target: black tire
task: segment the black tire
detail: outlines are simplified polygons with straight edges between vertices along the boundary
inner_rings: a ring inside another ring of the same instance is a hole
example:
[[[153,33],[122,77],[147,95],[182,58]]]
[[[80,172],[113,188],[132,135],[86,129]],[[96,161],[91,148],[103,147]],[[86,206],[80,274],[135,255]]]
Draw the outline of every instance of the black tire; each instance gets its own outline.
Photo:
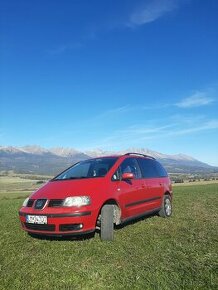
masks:
[[[103,206],[101,210],[101,217],[100,234],[101,240],[106,241],[112,241],[114,238],[114,226],[113,219],[114,209],[113,205],[109,205],[107,204]]]
[[[163,217],[164,218],[170,217],[172,214],[172,201],[170,195],[164,195],[163,199],[162,206],[159,212],[158,211],[159,216]]]

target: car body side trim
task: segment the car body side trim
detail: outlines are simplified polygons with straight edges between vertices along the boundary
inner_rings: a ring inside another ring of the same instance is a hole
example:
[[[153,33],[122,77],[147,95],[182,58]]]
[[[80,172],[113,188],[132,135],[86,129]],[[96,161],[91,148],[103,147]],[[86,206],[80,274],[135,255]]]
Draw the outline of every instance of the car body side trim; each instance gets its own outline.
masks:
[[[133,220],[135,220],[151,215],[159,212],[161,208],[159,207],[157,208],[155,208],[155,209],[144,212],[141,214],[137,215],[122,219],[121,221],[121,225],[122,225],[129,222]]]
[[[145,200],[141,200],[127,204],[126,203],[125,207],[129,207],[137,205],[144,203],[145,203],[161,199],[161,198],[159,195],[158,197],[143,199]]]

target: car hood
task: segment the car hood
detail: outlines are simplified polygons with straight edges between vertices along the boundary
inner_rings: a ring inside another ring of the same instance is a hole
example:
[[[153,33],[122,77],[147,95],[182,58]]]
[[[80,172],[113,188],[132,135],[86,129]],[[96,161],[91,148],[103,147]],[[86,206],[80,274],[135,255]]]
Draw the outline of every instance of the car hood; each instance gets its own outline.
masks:
[[[92,196],[103,192],[105,193],[106,186],[105,185],[106,183],[105,178],[90,178],[88,179],[67,180],[51,181],[50,181],[43,186],[32,194],[29,198],[38,199],[42,198],[49,199],[63,199],[70,196],[78,196],[87,195]]]

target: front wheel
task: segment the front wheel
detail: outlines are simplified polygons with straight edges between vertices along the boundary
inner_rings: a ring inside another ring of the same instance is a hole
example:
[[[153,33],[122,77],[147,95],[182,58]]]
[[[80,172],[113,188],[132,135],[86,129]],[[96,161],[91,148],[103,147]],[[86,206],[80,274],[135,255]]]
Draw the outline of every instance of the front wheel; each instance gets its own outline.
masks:
[[[112,241],[114,237],[114,223],[113,221],[114,209],[113,205],[109,205],[107,204],[102,207],[101,212],[100,230],[100,234],[101,240],[106,241]]]
[[[172,201],[170,196],[169,195],[165,195],[163,199],[162,206],[158,214],[159,214],[159,216],[166,218],[166,217],[170,217],[172,214]]]

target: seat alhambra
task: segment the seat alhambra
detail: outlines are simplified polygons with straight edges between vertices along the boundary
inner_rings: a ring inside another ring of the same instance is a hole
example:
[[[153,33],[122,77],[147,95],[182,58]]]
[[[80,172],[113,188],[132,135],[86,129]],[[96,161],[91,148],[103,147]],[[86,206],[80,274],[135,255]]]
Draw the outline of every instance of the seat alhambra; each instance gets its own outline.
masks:
[[[162,217],[167,217],[171,216],[172,210],[172,189],[171,182],[166,171],[158,161],[152,157],[146,155],[135,153],[129,153],[119,156],[110,156],[95,158],[79,162],[64,171],[52,179],[43,186],[33,193],[24,202],[19,212],[22,228],[30,234],[62,236],[67,235],[76,235],[94,232],[99,228],[101,240],[113,240],[114,225],[119,225],[127,222],[132,219],[138,218],[153,213],[157,213]]]

